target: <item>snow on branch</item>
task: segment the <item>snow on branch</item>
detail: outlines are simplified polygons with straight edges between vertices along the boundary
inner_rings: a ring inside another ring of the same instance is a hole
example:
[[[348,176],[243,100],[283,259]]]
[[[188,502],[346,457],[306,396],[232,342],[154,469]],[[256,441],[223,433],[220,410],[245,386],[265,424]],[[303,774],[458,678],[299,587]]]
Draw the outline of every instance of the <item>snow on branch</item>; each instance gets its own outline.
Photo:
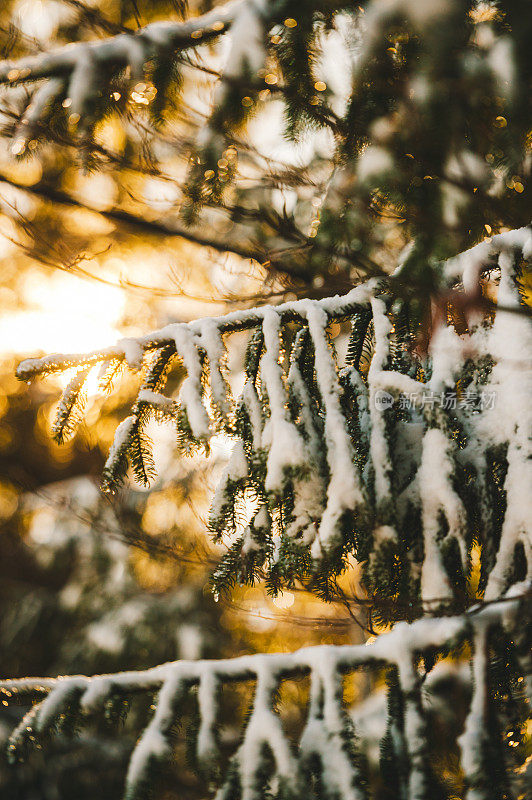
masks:
[[[137,30],[134,34],[124,33],[109,38],[88,43],[75,43],[66,45],[51,52],[45,52],[10,62],[1,62],[0,67],[0,82],[12,84],[56,77],[69,77],[79,71],[79,78],[86,67],[83,62],[90,59],[100,66],[125,68],[129,66],[137,79],[142,76],[144,65],[157,48],[182,49],[197,46],[199,42],[212,39],[227,31],[242,7],[246,5],[245,0],[235,0],[217,7],[207,13],[184,21],[157,21]]]
[[[133,87],[144,80],[148,66],[164,64],[168,67],[179,53],[210,41],[227,32],[231,26],[249,20],[250,12],[256,5],[255,0],[231,0],[206,13],[183,21],[156,21],[132,33],[125,32],[102,40],[71,43],[48,52],[44,52],[10,61],[0,62],[0,82],[11,86],[44,81],[36,91],[18,126],[12,151],[18,155],[24,151],[26,143],[34,134],[39,123],[43,122],[51,105],[59,101],[68,112],[69,122],[75,126],[79,123],[86,128],[94,109],[96,97],[101,93],[103,76],[107,86],[112,78],[127,71],[129,81]]]
[[[475,688],[460,746],[467,783],[474,788],[477,766],[484,753],[483,710],[488,691],[486,654],[492,629],[502,629],[511,635],[530,598],[531,584],[517,584],[505,598],[461,615],[399,624],[367,645],[310,647],[291,653],[269,653],[215,661],[176,661],[143,671],[92,676],[70,676],[53,679],[14,679],[0,682],[0,694],[6,703],[24,703],[39,698],[12,735],[7,749],[12,762],[69,722],[81,723],[91,715],[102,713],[114,701],[128,699],[137,694],[157,694],[153,716],[138,741],[130,761],[126,785],[126,797],[133,800],[144,796],[143,792],[155,770],[171,758],[173,751],[173,731],[181,719],[185,698],[191,690],[197,689],[198,720],[195,747],[199,768],[212,766],[217,757],[217,710],[224,685],[255,681],[254,702],[238,748],[233,754],[217,798],[240,797],[244,800],[259,800],[265,776],[281,785],[278,797],[305,797],[312,774],[321,774],[326,797],[364,798],[364,783],[355,746],[356,736],[343,707],[343,675],[359,668],[394,669],[404,701],[404,714],[396,733],[406,750],[409,766],[406,784],[407,797],[426,800],[430,797],[426,742],[427,709],[421,689],[422,680],[417,667],[419,661],[460,648],[464,643],[474,641],[475,651],[473,662]],[[283,679],[299,679],[305,675],[311,676],[310,712],[296,752],[289,742],[273,700]]]
[[[209,524],[215,536],[232,542],[214,577],[217,592],[266,573],[274,588],[296,579],[313,582],[323,596],[329,596],[328,578],[342,571],[346,557],[351,554],[364,564],[366,585],[375,600],[386,605],[385,617],[394,618],[394,605],[414,595],[424,605],[464,603],[474,541],[482,543],[482,586],[490,600],[500,596],[514,582],[532,574],[532,544],[530,522],[532,376],[522,355],[532,352],[532,321],[521,299],[519,278],[532,253],[529,227],[496,236],[441,266],[441,303],[458,301],[470,319],[467,332],[457,333],[448,310],[437,318],[426,355],[415,348],[420,324],[412,324],[409,301],[405,301],[400,272],[385,280],[370,280],[344,296],[236,311],[224,316],[172,324],[137,339],[123,339],[112,347],[85,355],[57,355],[23,361],[16,372],[22,380],[71,368],[76,370],[58,406],[54,435],[59,442],[72,433],[83,412],[84,383],[98,365],[103,386],[122,364],[142,374],[142,384],[129,416],[120,424],[104,470],[104,487],[112,491],[123,481],[130,465],[137,480],[147,483],[153,475],[153,458],[146,426],[151,417],[174,424],[178,447],[184,452],[204,448],[213,434],[228,434],[236,444],[213,500]],[[240,397],[231,398],[226,373],[226,333],[251,330],[246,360],[246,381]],[[500,311],[486,314],[479,300],[481,275],[498,267]],[[339,364],[328,333],[331,322],[352,323],[346,363]],[[164,395],[165,382],[172,371],[179,381],[175,396]],[[370,360],[364,367],[362,351]]]

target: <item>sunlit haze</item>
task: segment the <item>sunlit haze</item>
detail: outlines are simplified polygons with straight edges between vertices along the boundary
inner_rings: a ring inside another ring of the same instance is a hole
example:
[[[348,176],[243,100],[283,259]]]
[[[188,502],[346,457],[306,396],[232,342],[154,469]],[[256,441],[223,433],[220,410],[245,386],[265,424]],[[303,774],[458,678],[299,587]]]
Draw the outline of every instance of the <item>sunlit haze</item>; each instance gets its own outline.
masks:
[[[50,352],[67,349],[73,353],[110,345],[119,335],[118,323],[124,309],[125,297],[123,289],[88,282],[73,276],[58,273],[39,278],[30,274],[25,284],[22,300],[27,305],[27,309],[5,314],[0,317],[0,342],[1,354],[23,354],[41,351]]]

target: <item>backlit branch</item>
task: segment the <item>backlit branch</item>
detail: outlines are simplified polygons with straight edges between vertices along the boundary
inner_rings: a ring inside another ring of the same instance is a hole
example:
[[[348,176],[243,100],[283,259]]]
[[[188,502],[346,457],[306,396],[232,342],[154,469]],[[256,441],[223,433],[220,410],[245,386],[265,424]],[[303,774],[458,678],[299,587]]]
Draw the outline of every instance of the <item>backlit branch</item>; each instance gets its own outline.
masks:
[[[417,668],[418,661],[474,641],[474,691],[463,734],[459,741],[466,781],[472,791],[480,786],[477,771],[486,753],[487,744],[482,727],[482,700],[489,690],[485,652],[492,629],[506,629],[509,635],[522,620],[530,585],[515,586],[509,598],[483,608],[477,613],[400,624],[368,645],[310,647],[291,653],[270,653],[216,661],[176,661],[140,672],[38,679],[28,678],[0,682],[0,694],[6,704],[37,701],[10,737],[8,752],[12,762],[22,758],[27,749],[68,724],[76,724],[138,694],[157,694],[153,715],[138,741],[129,763],[125,797],[131,800],[144,797],[155,770],[168,762],[172,756],[175,726],[183,720],[183,702],[192,689],[197,689],[198,718],[194,749],[199,772],[211,770],[219,752],[217,735],[220,694],[224,686],[251,681],[255,683],[252,711],[244,727],[240,746],[233,754],[217,797],[240,797],[244,800],[260,800],[264,776],[282,786],[280,797],[307,798],[313,775],[321,776],[329,796],[364,800],[367,794],[355,743],[356,732],[343,709],[343,676],[359,668],[393,669],[398,681],[397,690],[404,701],[404,712],[396,721],[395,746],[403,745],[408,757],[408,770],[403,788],[409,798],[430,799],[431,775],[427,757],[427,706],[421,691],[421,680]],[[310,673],[311,691],[308,718],[296,751],[289,744],[278,713],[272,708],[275,695],[284,679],[298,679]],[[273,754],[273,764],[268,758],[268,751]]]

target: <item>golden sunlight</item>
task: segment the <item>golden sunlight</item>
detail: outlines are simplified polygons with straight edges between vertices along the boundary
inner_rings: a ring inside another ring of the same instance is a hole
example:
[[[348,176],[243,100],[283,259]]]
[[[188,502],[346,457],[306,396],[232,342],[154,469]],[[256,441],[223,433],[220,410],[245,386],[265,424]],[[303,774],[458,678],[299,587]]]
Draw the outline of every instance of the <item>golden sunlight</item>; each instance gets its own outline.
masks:
[[[0,355],[64,351],[81,352],[107,346],[120,336],[118,326],[125,304],[125,294],[122,289],[85,281],[73,275],[57,273],[52,276],[43,274],[39,269],[28,271],[19,299],[25,309],[3,314],[0,318]]]

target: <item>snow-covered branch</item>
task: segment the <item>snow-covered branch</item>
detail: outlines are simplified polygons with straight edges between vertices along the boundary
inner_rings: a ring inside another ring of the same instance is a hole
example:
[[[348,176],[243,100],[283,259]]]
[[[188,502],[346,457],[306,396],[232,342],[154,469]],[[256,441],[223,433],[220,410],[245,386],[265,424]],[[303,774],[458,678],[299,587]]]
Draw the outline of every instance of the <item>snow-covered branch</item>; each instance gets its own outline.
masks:
[[[223,686],[250,681],[256,682],[253,710],[245,726],[240,746],[233,755],[225,780],[216,797],[237,796],[251,800],[261,797],[259,775],[266,766],[264,745],[273,752],[273,776],[290,786],[292,797],[305,796],[306,771],[317,755],[328,791],[335,785],[343,798],[364,798],[362,777],[353,758],[353,734],[343,707],[342,676],[361,667],[396,670],[400,691],[405,697],[405,711],[397,734],[404,740],[409,761],[408,798],[428,799],[425,724],[427,711],[421,690],[421,677],[416,668],[420,658],[458,648],[466,642],[475,641],[474,672],[475,688],[464,732],[460,739],[466,781],[474,787],[478,759],[482,757],[482,712],[478,698],[486,695],[487,666],[479,643],[488,648],[490,631],[495,628],[512,632],[530,597],[530,584],[516,585],[506,598],[458,616],[399,624],[369,645],[308,647],[293,653],[270,653],[216,661],[176,661],[140,672],[128,672],[106,675],[1,681],[0,694],[6,703],[23,702],[40,697],[45,699],[34,705],[11,736],[9,747],[10,759],[17,760],[28,747],[68,721],[80,723],[87,715],[98,714],[116,698],[127,699],[136,694],[158,692],[152,719],[138,740],[130,762],[126,784],[126,798],[139,798],[154,767],[168,761],[172,753],[172,730],[181,719],[183,701],[192,688],[197,686],[199,725],[195,746],[199,765],[211,764],[217,750],[216,732],[217,724],[216,711]],[[309,673],[311,677],[310,711],[296,754],[289,744],[278,713],[272,708],[274,696],[283,680],[297,679]]]
[[[130,68],[132,80],[141,80],[146,62],[161,52],[181,51],[217,37],[228,30],[247,0],[231,0],[225,4],[217,6],[205,14],[182,21],[156,21],[130,34],[124,33],[102,40],[69,44],[49,52],[44,52],[12,61],[0,62],[0,82],[12,85],[57,77],[73,82],[78,91],[73,94],[67,93],[72,101],[72,107],[80,113],[86,99],[79,84],[88,79],[91,69],[121,69]]]
[[[408,328],[408,302],[400,299],[402,271],[385,280],[372,279],[344,296],[236,311],[224,316],[172,324],[144,336],[120,340],[114,347],[84,355],[55,355],[23,361],[16,372],[22,380],[72,368],[76,370],[59,405],[53,434],[60,441],[70,434],[81,417],[85,381],[95,367],[103,380],[123,364],[142,375],[142,386],[129,416],[119,425],[104,471],[104,486],[112,491],[125,477],[129,464],[138,480],[145,483],[153,475],[153,461],[145,428],[150,416],[174,423],[182,450],[203,448],[213,434],[224,433],[235,441],[234,452],[213,499],[210,523],[215,536],[231,535],[234,544],[214,576],[221,589],[237,580],[247,582],[265,571],[273,579],[282,562],[285,578],[314,579],[316,569],[330,575],[342,571],[345,555],[352,553],[365,564],[366,582],[377,602],[396,595],[396,564],[405,596],[413,591],[426,604],[452,603],[465,595],[474,537],[482,542],[483,578],[489,599],[497,598],[516,580],[532,574],[530,441],[532,421],[528,408],[532,391],[530,371],[523,368],[523,353],[531,352],[532,319],[511,311],[523,309],[517,272],[532,256],[530,227],[498,235],[441,266],[442,295],[463,305],[469,318],[468,332],[460,334],[438,316],[426,356],[415,351],[416,328]],[[226,375],[224,334],[250,329],[245,386],[239,398],[231,398]],[[480,277],[497,267],[501,274],[499,297],[503,306],[492,319],[479,315]],[[329,324],[352,321],[351,343],[345,365],[339,364],[329,338]],[[178,366],[184,375],[175,397],[163,394],[167,376]],[[290,349],[290,365],[281,358],[281,332]],[[247,504],[247,525],[241,530],[239,508]],[[506,475],[504,485],[494,483],[493,475],[502,469]],[[363,349],[369,356],[369,368],[359,360]]]
[[[233,58],[235,71],[241,67],[248,50],[242,43],[247,41],[241,26],[248,27],[251,20],[265,12],[256,0],[230,0],[204,14],[181,21],[162,20],[151,23],[131,33],[126,32],[101,40],[71,43],[50,51],[0,63],[0,83],[11,86],[41,82],[35,92],[18,125],[12,150],[17,155],[23,153],[27,143],[47,117],[54,103],[61,103],[72,126],[86,129],[92,120],[96,100],[101,104],[103,96],[114,96],[109,86],[113,78],[123,73],[133,90],[146,79],[148,71],[158,64],[168,71],[178,54],[212,40],[227,32],[235,24],[240,41],[231,51],[241,53],[241,59]],[[138,87],[137,92],[142,102],[150,103],[142,98],[143,89]]]
[[[351,316],[360,305],[367,305],[372,289],[377,285],[374,281],[354,289],[346,295],[317,301],[303,300],[281,304],[277,306],[262,306],[247,310],[237,310],[223,316],[202,318],[189,323],[173,323],[150,333],[134,339],[124,340],[108,348],[86,354],[53,354],[43,358],[27,359],[21,362],[17,370],[17,377],[22,380],[29,380],[41,374],[49,374],[83,364],[93,364],[110,360],[124,360],[132,367],[140,367],[141,363],[130,357],[128,362],[128,347],[135,347],[137,355],[171,344],[174,340],[174,332],[184,326],[191,330],[196,339],[201,338],[205,329],[213,330],[213,326],[222,334],[251,329],[261,324],[267,314],[272,310],[279,316],[283,323],[301,321],[305,319],[308,308],[315,305],[323,310],[332,322]]]

